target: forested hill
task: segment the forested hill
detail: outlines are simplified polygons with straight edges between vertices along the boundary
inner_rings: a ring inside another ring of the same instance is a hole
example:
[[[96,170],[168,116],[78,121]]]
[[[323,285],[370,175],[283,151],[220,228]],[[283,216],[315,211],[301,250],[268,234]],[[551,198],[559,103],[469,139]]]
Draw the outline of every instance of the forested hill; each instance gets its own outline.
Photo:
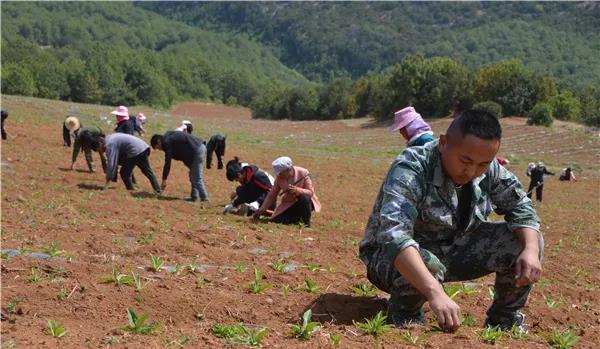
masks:
[[[572,85],[583,86],[600,83],[600,2],[542,2],[469,2],[457,3],[435,2],[353,2],[347,3],[331,2],[273,2],[263,3],[233,2],[222,3],[206,2],[138,2],[139,6],[204,29],[248,33],[262,42],[277,49],[283,63],[312,79],[328,79],[341,76],[358,77],[372,71],[377,72],[400,61],[409,54],[422,53],[425,57],[442,56],[455,58],[469,66],[476,67],[492,64],[504,59],[519,59],[539,74],[552,75]]]
[[[175,99],[206,99],[248,105],[258,92],[268,86],[302,85],[309,83],[302,75],[284,66],[272,52],[244,34],[214,33],[187,25],[125,2],[3,2],[1,7],[2,55],[2,93],[115,105],[123,104],[130,105],[140,103],[168,107]]]

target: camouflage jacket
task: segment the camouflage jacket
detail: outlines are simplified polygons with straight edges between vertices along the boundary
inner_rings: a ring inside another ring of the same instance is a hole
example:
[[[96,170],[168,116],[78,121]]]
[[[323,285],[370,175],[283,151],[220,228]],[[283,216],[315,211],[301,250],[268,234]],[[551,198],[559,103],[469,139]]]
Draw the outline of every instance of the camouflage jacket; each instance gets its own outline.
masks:
[[[393,260],[400,251],[410,246],[451,246],[455,236],[460,233],[474,231],[494,211],[504,217],[511,232],[520,227],[529,227],[539,231],[539,221],[532,204],[515,175],[508,171],[495,160],[490,165],[486,172],[472,181],[472,199],[470,215],[463,231],[459,229],[457,212],[458,200],[455,187],[451,180],[443,174],[440,154],[437,140],[429,143],[422,147],[412,147],[407,149],[395,159],[382,185],[374,205],[372,213],[368,221],[364,237],[359,246],[360,256],[365,263],[369,263],[374,252],[379,249],[386,258]]]

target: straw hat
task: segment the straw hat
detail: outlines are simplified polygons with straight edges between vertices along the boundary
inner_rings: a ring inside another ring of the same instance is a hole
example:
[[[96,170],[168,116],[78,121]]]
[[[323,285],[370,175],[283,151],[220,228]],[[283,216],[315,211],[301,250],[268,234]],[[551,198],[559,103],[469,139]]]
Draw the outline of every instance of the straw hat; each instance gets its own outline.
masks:
[[[80,123],[77,117],[73,116],[68,116],[65,120],[64,124],[67,129],[71,132],[73,132],[79,129],[80,127]]]

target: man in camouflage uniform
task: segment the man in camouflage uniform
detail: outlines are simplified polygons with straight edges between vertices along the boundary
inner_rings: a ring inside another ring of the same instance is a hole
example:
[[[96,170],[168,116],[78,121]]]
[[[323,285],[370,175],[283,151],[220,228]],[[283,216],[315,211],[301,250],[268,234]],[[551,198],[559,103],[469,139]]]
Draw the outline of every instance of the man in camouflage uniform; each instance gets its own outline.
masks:
[[[80,150],[84,151],[86,161],[90,172],[95,172],[94,162],[92,157],[92,153],[93,149],[91,147],[92,143],[95,138],[104,138],[105,136],[102,130],[98,127],[86,127],[80,129],[75,139],[73,148],[72,157],[72,163],[70,169],[73,170],[76,161],[79,154]],[[99,153],[104,174],[106,171],[106,159],[104,153]]]
[[[367,267],[367,277],[378,288],[390,294],[388,315],[396,326],[425,322],[421,306],[427,301],[441,326],[450,331],[460,327],[460,307],[444,293],[441,282],[475,279],[491,273],[496,273],[494,302],[488,309],[486,324],[509,330],[514,324],[523,332],[523,316],[519,311],[525,304],[533,284],[540,278],[543,241],[539,228],[539,221],[532,204],[517,178],[494,159],[500,145],[501,129],[497,120],[487,112],[466,111],[452,122],[446,134],[422,147],[409,147],[393,162],[381,188],[367,225],[364,238],[360,244],[360,256]],[[499,222],[486,221],[492,210],[504,215],[505,221]]]

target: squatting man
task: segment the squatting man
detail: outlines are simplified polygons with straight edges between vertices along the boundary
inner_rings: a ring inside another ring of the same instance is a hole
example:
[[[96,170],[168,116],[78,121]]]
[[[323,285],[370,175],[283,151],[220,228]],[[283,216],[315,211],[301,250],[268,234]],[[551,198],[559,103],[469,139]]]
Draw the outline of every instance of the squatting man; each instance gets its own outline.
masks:
[[[508,330],[515,326],[519,332],[524,332],[524,316],[519,310],[525,305],[533,284],[539,280],[542,272],[543,239],[539,229],[539,221],[532,203],[515,175],[499,164],[495,158],[501,144],[501,126],[496,118],[484,111],[468,110],[452,121],[445,134],[423,146],[411,147],[398,156],[392,164],[377,197],[360,246],[360,257],[366,265],[368,279],[380,289],[390,294],[388,315],[396,326],[402,327],[412,323],[425,323],[422,306],[427,301],[440,326],[449,331],[456,330],[461,324],[460,307],[443,291],[442,282],[471,280],[495,272],[495,294],[493,302],[488,309],[485,324]],[[504,217],[505,221],[491,222],[486,219],[493,210]]]

